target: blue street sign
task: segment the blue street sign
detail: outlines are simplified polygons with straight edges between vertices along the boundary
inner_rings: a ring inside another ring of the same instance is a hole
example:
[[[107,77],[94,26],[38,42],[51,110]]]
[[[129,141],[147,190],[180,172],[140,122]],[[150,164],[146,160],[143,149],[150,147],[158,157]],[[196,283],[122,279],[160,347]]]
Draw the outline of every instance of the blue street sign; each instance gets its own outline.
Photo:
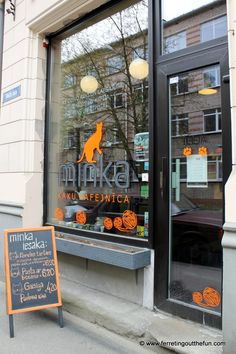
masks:
[[[10,90],[5,92],[4,94],[3,92],[3,103],[7,102],[20,96],[21,94],[21,85],[18,86]]]

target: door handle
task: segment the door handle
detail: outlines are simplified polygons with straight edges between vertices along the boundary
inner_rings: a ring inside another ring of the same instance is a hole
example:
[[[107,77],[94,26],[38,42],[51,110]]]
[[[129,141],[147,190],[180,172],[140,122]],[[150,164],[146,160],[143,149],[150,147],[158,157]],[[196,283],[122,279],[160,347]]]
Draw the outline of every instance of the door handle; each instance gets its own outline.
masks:
[[[160,180],[160,186],[161,198],[164,200],[166,198],[167,186],[167,157],[162,157],[161,163]]]

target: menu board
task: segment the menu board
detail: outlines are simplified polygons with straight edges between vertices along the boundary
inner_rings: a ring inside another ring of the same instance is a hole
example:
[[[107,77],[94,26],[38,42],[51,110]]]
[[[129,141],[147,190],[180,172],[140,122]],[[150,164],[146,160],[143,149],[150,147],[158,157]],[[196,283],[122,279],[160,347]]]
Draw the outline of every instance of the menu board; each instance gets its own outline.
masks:
[[[49,227],[10,229],[5,230],[5,241],[4,245],[5,251],[6,287],[7,293],[7,310],[9,315],[12,314],[52,307],[62,306],[59,283],[58,267],[54,227]]]

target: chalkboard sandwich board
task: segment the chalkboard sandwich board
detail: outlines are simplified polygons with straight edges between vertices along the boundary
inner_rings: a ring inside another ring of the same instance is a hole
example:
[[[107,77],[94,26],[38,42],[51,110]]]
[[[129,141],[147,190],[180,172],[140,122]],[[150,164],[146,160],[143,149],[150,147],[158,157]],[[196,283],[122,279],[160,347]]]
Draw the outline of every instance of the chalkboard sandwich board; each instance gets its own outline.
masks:
[[[5,230],[4,248],[5,258],[6,283],[7,305],[7,312],[9,315],[53,307],[58,307],[62,306],[59,282],[58,266],[54,228],[50,227],[27,228],[11,229]]]

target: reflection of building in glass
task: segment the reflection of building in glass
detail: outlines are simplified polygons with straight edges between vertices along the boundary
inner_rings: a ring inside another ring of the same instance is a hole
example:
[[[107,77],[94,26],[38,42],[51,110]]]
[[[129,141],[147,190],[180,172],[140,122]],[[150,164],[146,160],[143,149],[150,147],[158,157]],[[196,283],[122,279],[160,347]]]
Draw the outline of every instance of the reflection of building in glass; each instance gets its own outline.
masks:
[[[227,35],[226,8],[225,1],[221,0],[218,0],[211,3],[172,19],[168,21],[163,20],[163,52],[167,54],[186,48],[190,46],[206,42],[213,39],[222,37]]]
[[[213,66],[197,70],[178,76],[170,78],[170,87],[172,108],[171,112],[172,142],[172,152],[173,164],[175,165],[176,159],[180,161],[180,172],[181,190],[196,202],[207,205],[214,196],[216,205],[216,208],[221,208],[222,189],[220,185],[222,181],[222,152],[219,148],[222,144],[221,109],[221,95],[219,75],[220,77],[219,66]],[[183,151],[184,147],[191,147],[193,154],[199,154],[198,149],[203,146],[207,146],[208,172],[208,188],[201,193],[193,189],[189,189],[186,184],[187,178],[187,157],[183,156]],[[199,91],[209,87],[216,89],[216,93],[208,95],[199,94]]]
[[[87,200],[78,200],[73,201],[61,198],[59,202],[61,208],[67,208],[70,204],[79,204],[83,203],[83,207],[88,208],[93,216],[87,218],[87,224],[93,225],[99,217],[104,218],[106,214],[106,207],[109,213],[116,212],[115,216],[120,218],[125,209],[129,209],[138,215],[138,227],[123,230],[122,234],[128,236],[149,236],[144,229],[144,213],[148,211],[148,191],[147,182],[142,181],[142,174],[149,172],[147,167],[149,146],[148,129],[148,79],[139,80],[132,77],[129,70],[130,63],[136,58],[147,59],[148,44],[147,27],[147,7],[145,1],[129,7],[121,12],[122,24],[119,17],[115,14],[70,37],[62,43],[61,84],[61,125],[58,151],[60,171],[60,188],[69,193],[84,191]],[[100,153],[97,145],[92,145],[94,164],[81,159],[85,144],[91,143],[96,135],[96,127],[98,122],[103,122],[103,133],[99,143]],[[80,82],[86,75],[91,75],[97,79],[98,87],[96,91],[88,94],[81,89]],[[69,178],[68,164],[74,164],[76,175],[73,181]],[[136,148],[134,140],[143,134],[145,144]],[[104,45],[104,39],[109,26],[115,35],[111,35]],[[103,196],[114,194],[114,198],[106,197],[103,207],[98,193]],[[121,228],[113,229],[108,231],[120,234]],[[95,46],[94,35],[100,33]],[[64,220],[64,226],[68,226],[68,220]],[[75,221],[75,212],[70,221]]]

